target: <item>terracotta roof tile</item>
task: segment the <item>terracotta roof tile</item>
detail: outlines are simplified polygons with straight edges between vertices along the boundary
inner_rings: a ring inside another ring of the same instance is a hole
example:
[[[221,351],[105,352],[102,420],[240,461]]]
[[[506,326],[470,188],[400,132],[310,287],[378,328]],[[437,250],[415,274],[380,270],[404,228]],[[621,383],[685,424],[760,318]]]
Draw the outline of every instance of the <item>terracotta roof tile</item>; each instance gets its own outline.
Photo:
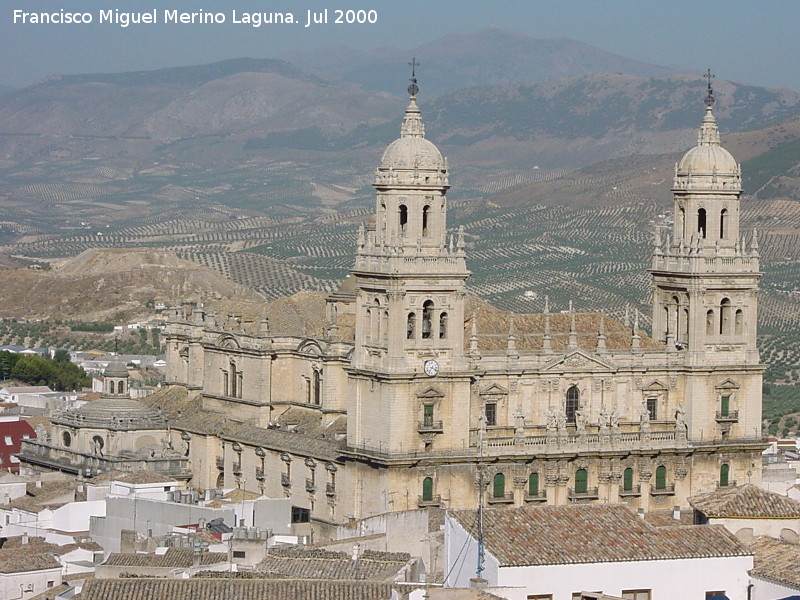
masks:
[[[164,483],[177,483],[177,481],[173,478],[150,471],[138,471],[134,473],[127,473],[123,476],[115,477],[114,480],[126,483],[135,484]]]
[[[800,545],[788,543],[778,539],[759,535],[749,546],[754,553],[754,567],[748,572],[752,576],[768,579],[800,588]]]
[[[111,598],[124,598],[128,600],[217,600],[228,597],[251,600],[287,600],[310,599],[341,600],[389,600],[392,596],[392,587],[389,583],[360,581],[294,580],[193,578],[189,579],[115,579],[93,580],[86,583],[81,594],[81,600],[107,600]]]
[[[392,579],[410,561],[410,555],[406,553],[391,553],[363,551],[357,564],[348,553],[317,549],[283,548],[281,549],[271,549],[266,557],[255,567],[256,571],[287,578],[316,579],[320,578],[341,580],[352,579],[375,580],[386,581]]]
[[[751,484],[727,489],[722,489],[688,498],[691,506],[709,517],[765,518],[800,518],[800,501],[772,492],[763,489]]]
[[[20,548],[4,548],[0,550],[0,573],[13,573],[61,568],[61,564],[51,553],[32,551],[21,551]]]
[[[558,507],[531,507],[512,509],[488,509],[484,511],[484,536],[486,547],[503,566],[565,564],[742,556],[751,555],[749,550],[721,526],[655,527],[645,522],[624,505],[578,505]],[[474,535],[477,531],[477,510],[449,513]]]
[[[193,551],[188,548],[168,548],[165,554],[111,553],[103,565],[118,567],[152,567],[175,568],[187,568],[193,566]],[[227,562],[227,553],[218,553],[206,552],[201,555],[201,565],[209,565]]]

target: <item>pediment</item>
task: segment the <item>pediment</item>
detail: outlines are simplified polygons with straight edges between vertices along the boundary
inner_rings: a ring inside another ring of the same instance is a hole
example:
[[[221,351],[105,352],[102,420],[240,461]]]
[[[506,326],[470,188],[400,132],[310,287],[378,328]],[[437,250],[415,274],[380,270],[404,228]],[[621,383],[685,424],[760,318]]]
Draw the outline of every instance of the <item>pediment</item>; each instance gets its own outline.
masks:
[[[726,379],[715,387],[718,389],[730,390],[739,389],[740,386],[730,379]]]
[[[669,389],[667,385],[660,381],[659,379],[654,380],[646,386],[642,387],[644,391],[665,391]]]
[[[233,336],[229,335],[223,335],[218,338],[217,345],[219,348],[226,349],[238,349],[239,345],[237,341]]]
[[[429,387],[424,390],[418,393],[416,397],[423,399],[436,399],[444,397],[444,394],[440,391],[433,387]]]
[[[595,355],[591,355],[581,350],[576,350],[567,354],[552,360],[543,367],[541,371],[554,371],[569,370],[574,371],[578,370],[583,371],[611,371],[615,370],[615,366],[611,363]]]
[[[494,383],[489,386],[480,392],[480,396],[491,395],[508,395],[509,391],[505,388],[497,383]]]
[[[299,353],[316,356],[320,356],[324,354],[321,346],[316,340],[310,339],[304,339],[298,346],[296,350]]]

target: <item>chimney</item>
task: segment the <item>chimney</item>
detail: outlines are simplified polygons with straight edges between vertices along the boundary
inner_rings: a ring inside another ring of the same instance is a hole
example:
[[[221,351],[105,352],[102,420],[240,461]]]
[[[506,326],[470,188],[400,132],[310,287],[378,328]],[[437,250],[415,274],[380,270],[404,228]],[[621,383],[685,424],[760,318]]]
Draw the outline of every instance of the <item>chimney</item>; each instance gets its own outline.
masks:
[[[42,487],[42,483],[41,479],[39,479],[35,481],[35,486],[36,488],[40,488]]]
[[[359,558],[360,554],[360,544],[357,543],[353,545],[352,556],[352,560],[356,562]]]
[[[673,509],[673,517],[676,521],[681,519],[681,511],[680,506],[674,506]]]
[[[29,537],[27,532],[23,532],[21,539],[21,544],[23,545],[27,545],[29,542]]]
[[[483,578],[474,577],[469,580],[469,588],[483,588],[488,586],[488,581]]]
[[[638,511],[638,516],[642,519],[644,520],[645,516],[645,512],[644,508],[639,508]]]

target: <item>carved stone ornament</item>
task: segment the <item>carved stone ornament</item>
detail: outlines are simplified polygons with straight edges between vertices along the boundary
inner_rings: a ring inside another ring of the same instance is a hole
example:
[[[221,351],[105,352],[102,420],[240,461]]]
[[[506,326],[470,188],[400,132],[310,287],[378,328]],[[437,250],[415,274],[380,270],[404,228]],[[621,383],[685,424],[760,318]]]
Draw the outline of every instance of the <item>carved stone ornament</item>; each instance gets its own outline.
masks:
[[[589,362],[583,357],[581,355],[575,354],[564,360],[563,363],[565,366],[570,367],[580,368],[585,367]]]

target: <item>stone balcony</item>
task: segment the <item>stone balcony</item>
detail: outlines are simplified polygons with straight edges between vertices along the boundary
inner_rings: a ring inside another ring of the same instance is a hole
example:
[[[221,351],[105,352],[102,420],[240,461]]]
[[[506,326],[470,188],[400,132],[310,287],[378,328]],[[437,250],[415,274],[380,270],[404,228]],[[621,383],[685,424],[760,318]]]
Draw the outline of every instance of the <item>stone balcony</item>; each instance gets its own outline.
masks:
[[[592,500],[599,499],[599,491],[598,487],[589,487],[584,490],[576,490],[573,488],[569,488],[568,491],[567,496],[569,500]]]
[[[626,489],[622,486],[619,487],[619,492],[618,494],[620,498],[626,498],[641,497],[641,485],[635,485],[630,487],[630,489]]]
[[[650,496],[670,496],[675,495],[675,484],[668,484],[661,487],[651,487],[650,492]]]
[[[524,501],[527,503],[542,503],[547,501],[547,497],[546,490],[542,489],[535,494],[530,494],[527,490],[524,496]]]
[[[716,413],[715,418],[716,422],[721,423],[733,423],[738,422],[738,410],[732,410],[724,413],[719,411]]]
[[[418,507],[422,508],[435,507],[442,507],[442,502],[441,495],[436,494],[427,499],[423,498],[423,496],[418,496]]]
[[[486,500],[488,504],[492,505],[501,504],[512,504],[514,501],[514,497],[513,492],[507,492],[500,496],[496,496],[491,493],[487,494]]]

